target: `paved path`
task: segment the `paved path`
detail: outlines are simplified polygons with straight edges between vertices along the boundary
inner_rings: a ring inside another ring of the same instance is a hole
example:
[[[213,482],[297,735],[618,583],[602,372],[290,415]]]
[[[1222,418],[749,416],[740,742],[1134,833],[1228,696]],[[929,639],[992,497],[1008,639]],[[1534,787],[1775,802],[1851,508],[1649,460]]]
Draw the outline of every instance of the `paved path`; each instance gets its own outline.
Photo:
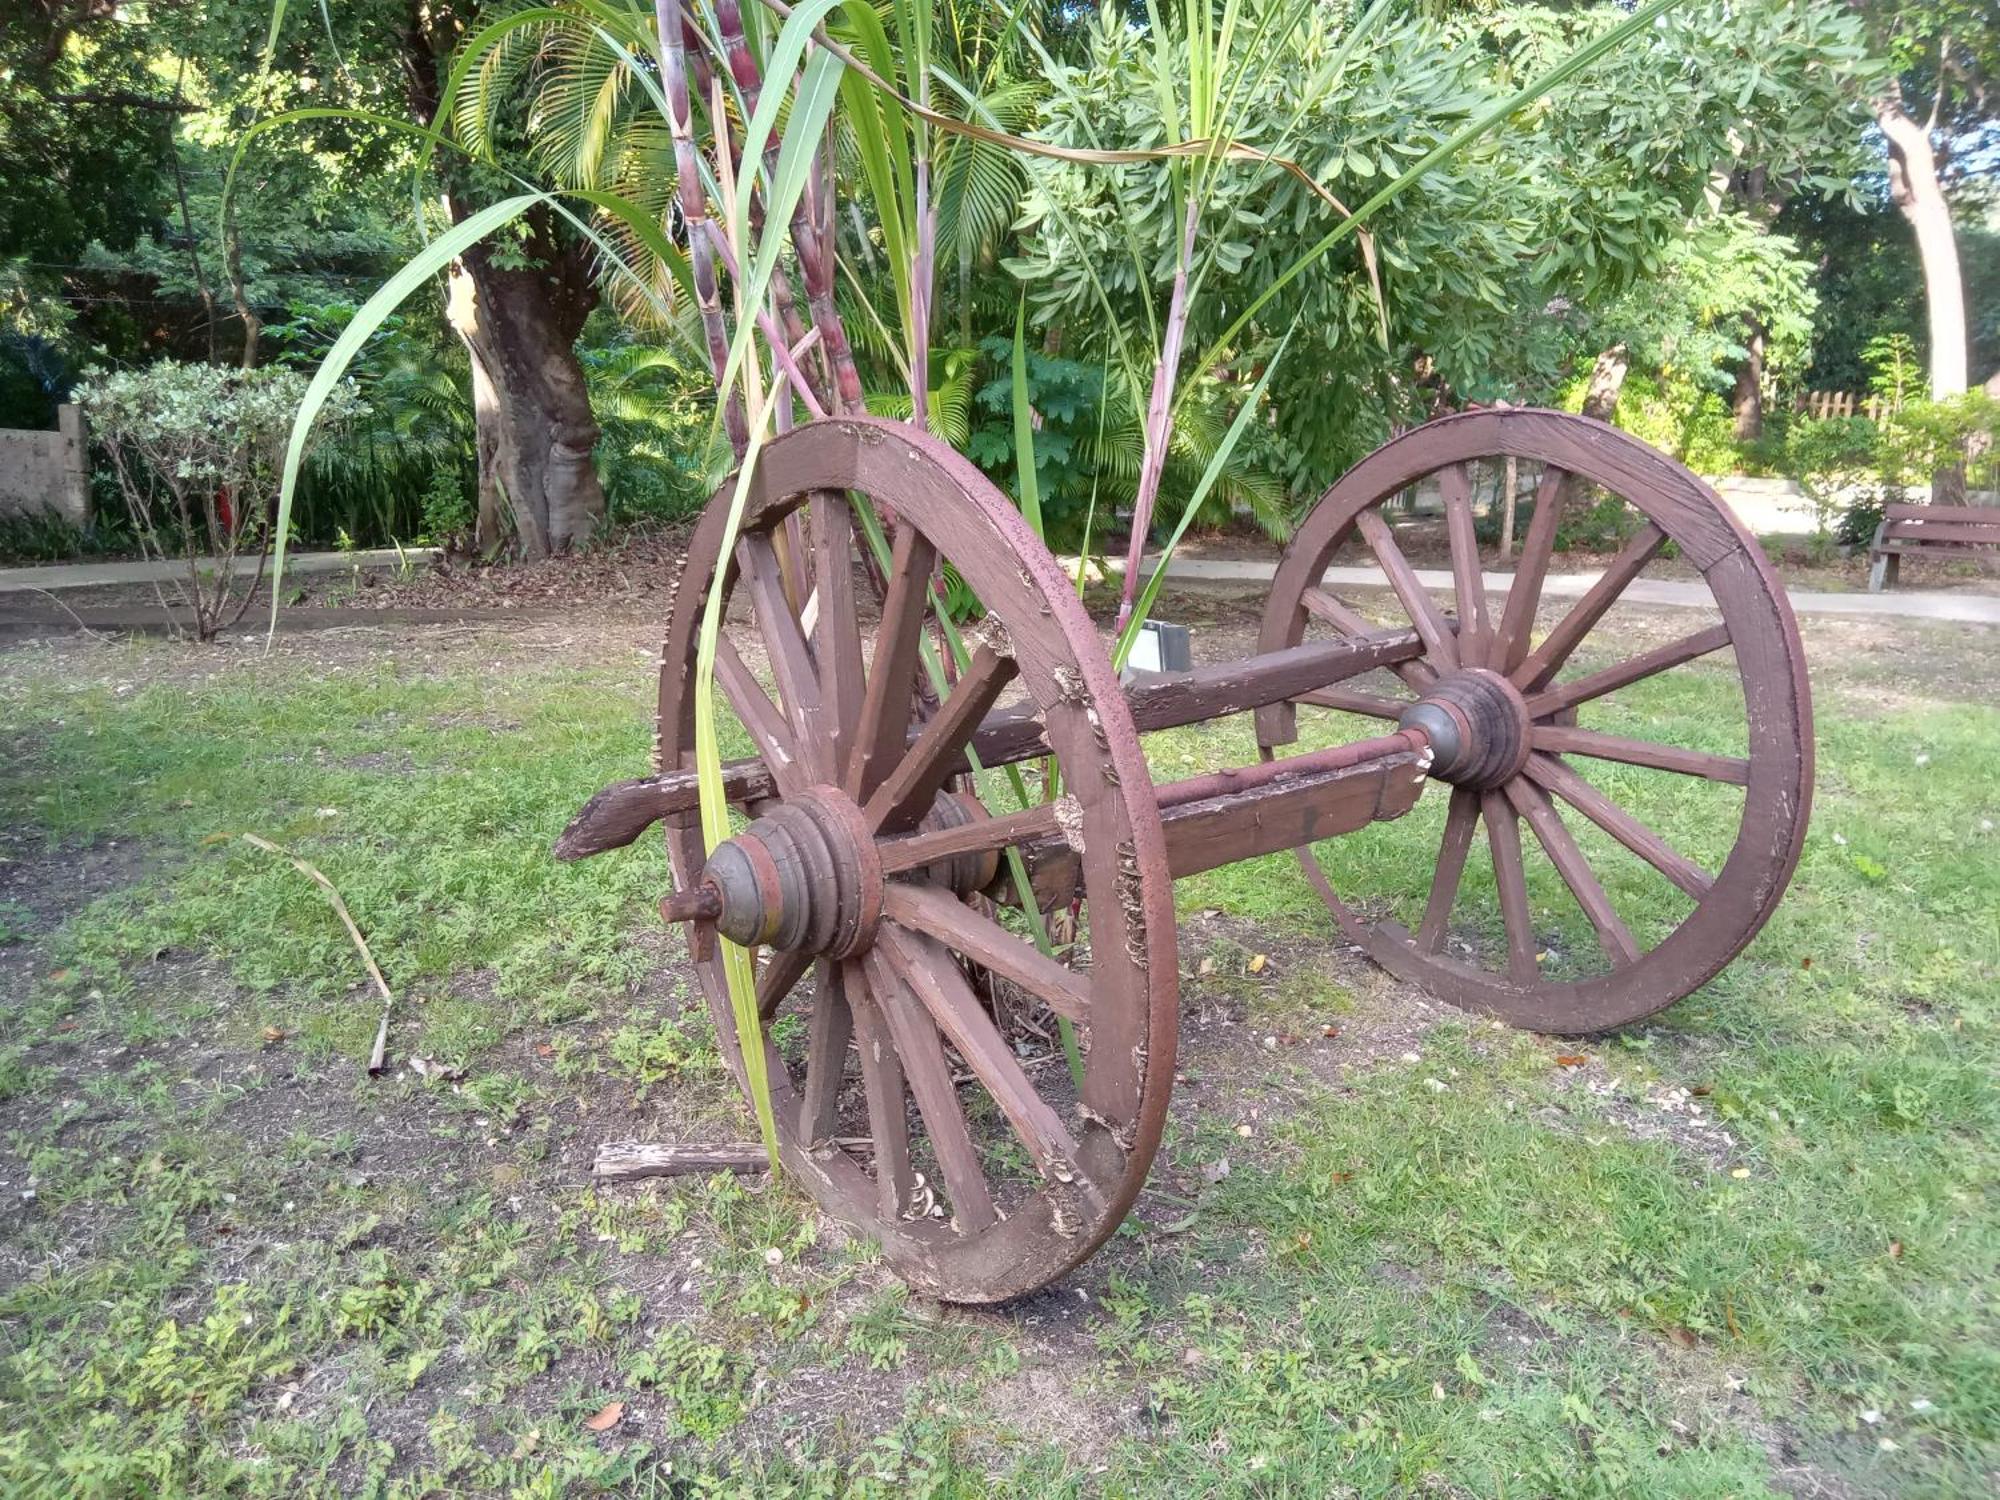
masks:
[[[1877,594],[1790,591],[1791,603],[1799,613],[2000,624],[2000,596],[1954,593],[1888,592]],[[1213,583],[1267,584],[1275,575],[1275,562],[1179,558],[1168,564],[1168,580]],[[1622,596],[1625,602],[1674,607],[1714,608],[1707,586],[1693,581],[1641,579],[1629,585]],[[1323,579],[1330,586],[1388,587],[1386,577],[1373,567],[1331,567]],[[1543,595],[1557,598],[1580,597],[1600,575],[1597,571],[1548,576]],[[1448,570],[1417,570],[1418,579],[1426,588],[1449,593],[1454,583]],[[1513,575],[1489,572],[1482,576],[1488,593],[1505,593]]]
[[[143,584],[185,577],[185,564],[148,561],[122,561],[90,563],[45,565],[0,569],[0,593]],[[400,551],[386,549],[290,554],[285,561],[285,573],[340,573],[355,568],[367,569],[397,566],[399,562],[427,563],[436,549],[411,548]],[[246,566],[254,570],[254,558]]]
[[[1790,598],[1800,613],[1864,617],[1886,617],[2000,625],[2000,596],[1959,593],[1818,593],[1793,591]],[[178,565],[149,562],[109,562],[0,569],[0,593],[141,584],[178,576]],[[287,559],[287,573],[327,573],[429,561],[433,549],[385,550],[297,554]],[[1168,579],[1194,583],[1241,584],[1269,583],[1276,571],[1275,561],[1183,558],[1169,564]],[[1713,607],[1706,586],[1690,581],[1639,579],[1623,595],[1628,602],[1673,607]],[[1555,598],[1580,597],[1599,576],[1597,572],[1556,574],[1545,579],[1544,595]],[[1361,567],[1333,567],[1324,576],[1332,586],[1387,586],[1379,570]],[[1418,570],[1424,587],[1449,592],[1453,578],[1443,570]],[[1504,593],[1512,574],[1488,573],[1483,576],[1488,592]]]

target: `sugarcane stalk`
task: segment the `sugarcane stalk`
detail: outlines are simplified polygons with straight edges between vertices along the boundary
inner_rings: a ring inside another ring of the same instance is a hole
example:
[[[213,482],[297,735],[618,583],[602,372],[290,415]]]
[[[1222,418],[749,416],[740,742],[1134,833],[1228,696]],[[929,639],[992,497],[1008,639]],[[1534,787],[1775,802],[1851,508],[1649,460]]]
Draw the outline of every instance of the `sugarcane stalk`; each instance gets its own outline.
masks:
[[[662,69],[675,154],[678,202],[688,234],[690,266],[707,347],[724,410],[724,423],[734,452],[740,460],[748,445],[748,426],[739,392],[720,389],[727,370],[730,342],[721,306],[712,245],[705,228],[709,218],[693,130],[681,0],[655,0]]]
[[[790,221],[791,238],[807,293],[807,305],[823,349],[834,371],[834,407],[844,415],[864,414],[866,409],[860,377],[833,296],[833,257],[814,232],[814,215],[802,193]],[[746,100],[753,100],[763,84],[757,63],[749,49],[737,0],[717,0],[715,8],[719,36],[730,71]]]
[[[1131,617],[1137,596],[1142,558],[1163,474],[1171,427],[1171,408],[1188,318],[1187,294],[1189,265],[1192,259],[1199,214],[1197,197],[1190,192],[1185,215],[1184,229],[1163,335],[1161,352],[1155,370],[1147,411],[1142,462],[1135,499],[1117,626],[1121,632]]]

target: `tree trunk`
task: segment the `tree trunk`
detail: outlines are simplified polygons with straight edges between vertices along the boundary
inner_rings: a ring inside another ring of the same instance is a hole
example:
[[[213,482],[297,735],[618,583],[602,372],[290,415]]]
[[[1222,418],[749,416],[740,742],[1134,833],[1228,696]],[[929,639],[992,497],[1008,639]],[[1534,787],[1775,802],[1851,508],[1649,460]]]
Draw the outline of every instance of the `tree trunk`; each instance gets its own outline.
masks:
[[[1745,357],[1736,374],[1732,403],[1734,437],[1740,442],[1751,442],[1761,437],[1764,412],[1762,387],[1767,339],[1766,328],[1756,316],[1746,316]]]
[[[530,216],[529,252],[537,264],[503,269],[486,246],[472,247],[455,269],[448,307],[451,322],[472,357],[481,467],[476,543],[483,552],[498,546],[510,521],[522,553],[533,558],[562,552],[587,539],[603,522],[607,505],[591,459],[600,432],[591,412],[584,375],[573,345],[596,298],[587,262],[571,248],[556,244],[551,224]]]
[[[1968,387],[1966,314],[1963,284],[1950,212],[1937,176],[1935,155],[1927,129],[1906,113],[1898,96],[1890,92],[1875,101],[1875,116],[1887,143],[1890,195],[1914,231],[1925,290],[1929,333],[1931,398],[1942,399],[1964,393]]]
[[[1597,356],[1582,406],[1582,415],[1610,423],[1614,416],[1629,367],[1629,349],[1621,342],[1603,351]]]
[[[1608,423],[1613,419],[1629,368],[1630,355],[1627,345],[1621,342],[1602,351],[1596,358],[1581,409],[1581,415]],[[1592,485],[1578,475],[1571,473],[1565,476],[1560,486],[1556,503],[1566,512],[1592,493]]]

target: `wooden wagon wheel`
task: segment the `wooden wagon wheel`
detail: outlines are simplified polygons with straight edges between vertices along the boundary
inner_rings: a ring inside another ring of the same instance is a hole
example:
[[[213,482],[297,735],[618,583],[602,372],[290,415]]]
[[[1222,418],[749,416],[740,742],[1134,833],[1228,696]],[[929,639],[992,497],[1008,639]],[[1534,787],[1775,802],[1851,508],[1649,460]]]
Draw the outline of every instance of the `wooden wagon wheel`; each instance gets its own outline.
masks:
[[[1677,464],[1608,425],[1560,413],[1513,409],[1448,416],[1389,442],[1336,482],[1300,528],[1280,565],[1262,623],[1260,651],[1298,645],[1311,631],[1350,635],[1377,628],[1321,581],[1337,547],[1357,536],[1387,579],[1394,602],[1426,643],[1422,659],[1399,665],[1380,691],[1349,685],[1304,696],[1298,703],[1424,727],[1435,747],[1431,775],[1452,785],[1433,877],[1418,914],[1413,893],[1403,922],[1329,876],[1309,846],[1297,853],[1345,934],[1388,970],[1453,1003],[1551,1033],[1587,1033],[1626,1023],[1660,1010],[1713,978],[1758,932],[1782,893],[1802,849],[1812,784],[1812,736],[1804,654],[1789,603],[1757,544],[1708,486]],[[1704,657],[1731,652],[1745,707],[1737,725],[1704,724],[1703,737],[1733,753],[1661,743],[1613,696]],[[1537,643],[1531,638],[1566,493],[1595,490],[1623,501],[1636,526],[1602,574]],[[1652,650],[1623,650],[1604,616],[1670,541],[1706,582],[1716,613]],[[1480,464],[1495,472],[1508,456],[1541,474],[1514,579],[1501,607],[1488,606],[1479,570],[1471,490]],[[1449,544],[1455,619],[1422,586],[1384,505],[1425,480],[1438,487]],[[1703,868],[1630,810],[1634,782],[1666,774],[1708,801],[1719,868]],[[1259,743],[1267,759],[1298,738],[1295,703],[1258,710]],[[1591,936],[1553,952],[1542,927],[1573,901]],[[1560,885],[1538,864],[1533,873],[1550,898],[1537,913],[1519,825],[1525,821]],[[1465,873],[1482,823],[1492,889],[1468,890]],[[1608,660],[1589,672],[1564,674],[1578,650]],[[1623,902],[1607,891],[1605,869],[1615,867]]]
[[[733,597],[716,680],[755,748],[755,772],[734,775],[730,789],[752,821],[707,858],[693,813],[666,820],[677,889],[669,915],[694,915],[689,944],[727,1054],[741,1072],[715,932],[762,945],[758,985],[783,1162],[827,1212],[871,1234],[906,1281],[954,1301],[993,1302],[1035,1290],[1082,1261],[1115,1230],[1140,1190],[1161,1135],[1172,1079],[1178,1004],[1173,911],[1161,823],[1133,721],[1094,627],[1056,564],[1010,503],[965,459],[902,424],[829,418],[775,439],[759,458],[725,585]],[[978,901],[1011,841],[1058,825],[1080,853],[1078,968],[1043,955],[1020,921]],[[1041,720],[1065,793],[1055,808],[1013,814],[984,786],[998,816],[952,788],[974,729],[1010,690]],[[694,532],[659,676],[660,768],[693,766],[691,683],[702,602],[716,571],[732,480]],[[945,563],[984,612],[966,634],[976,645],[955,683],[932,687],[924,658]],[[1082,1041],[1082,1090],[1052,1043],[1027,1057],[981,998],[997,978],[1015,1014],[1072,1020]],[[860,564],[866,500],[895,515],[878,624]],[[788,1059],[769,1039],[792,1013],[803,1015],[804,1056]]]

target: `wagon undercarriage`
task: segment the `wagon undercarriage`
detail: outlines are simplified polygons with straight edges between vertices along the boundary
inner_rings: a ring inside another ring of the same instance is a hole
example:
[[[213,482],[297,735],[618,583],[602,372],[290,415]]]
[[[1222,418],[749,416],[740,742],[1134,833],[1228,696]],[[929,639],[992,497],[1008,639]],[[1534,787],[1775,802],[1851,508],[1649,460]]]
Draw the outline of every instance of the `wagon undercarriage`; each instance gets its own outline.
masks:
[[[716,936],[759,950],[757,989],[785,1164],[829,1212],[875,1236],[900,1275],[951,1300],[996,1301],[1037,1289],[1078,1263],[1115,1230],[1142,1186],[1160,1137],[1171,1085],[1179,1005],[1172,880],[1291,848],[1345,934],[1391,971],[1465,1007],[1552,1032],[1598,1031],[1654,1012],[1709,980],[1753,937],[1784,888],[1803,837],[1810,782],[1810,716],[1797,627],[1760,551],[1700,480],[1611,428],[1560,414],[1510,410],[1444,419],[1388,444],[1332,487],[1280,562],[1255,657],[1121,686],[1071,583],[1009,503],[961,457],[903,426],[865,420],[819,420],[773,442],[751,477],[739,541],[720,567],[727,505],[713,505],[693,537],[661,666],[658,772],[599,793],[557,843],[566,859],[617,847],[662,824],[677,884],[662,913],[689,924],[690,948],[726,1051],[740,1067]],[[1437,854],[1420,910],[1397,911],[1329,876],[1313,845],[1408,813],[1431,780],[1448,789]],[[735,836],[705,850],[697,818],[691,690],[699,608],[719,570],[734,603],[715,678],[755,752],[724,767]],[[1703,727],[1716,749],[1581,724],[1581,710],[1688,663],[1732,656],[1744,699],[1741,725]],[[1698,630],[1577,676],[1563,670],[1643,568],[1670,545],[1706,578],[1717,608]],[[1637,516],[1616,559],[1538,642],[1532,631],[1564,504],[1581,493],[1619,497]],[[1542,466],[1520,561],[1496,611],[1479,570],[1469,478],[1484,459]],[[1722,799],[1706,861],[1674,848],[1575,762],[1662,773]],[[1138,735],[1254,712],[1258,761],[1155,784]],[[1442,499],[1456,610],[1440,608],[1407,559],[1383,506],[1422,483]],[[1597,957],[1549,962],[1524,862],[1523,822],[1588,929]],[[1381,624],[1323,585],[1329,562],[1350,541],[1367,547],[1404,618]],[[1660,895],[1615,900],[1599,871],[1625,861]],[[1301,734],[1300,708],[1333,724],[1376,724],[1357,738]],[[1481,827],[1491,879],[1466,880]]]

